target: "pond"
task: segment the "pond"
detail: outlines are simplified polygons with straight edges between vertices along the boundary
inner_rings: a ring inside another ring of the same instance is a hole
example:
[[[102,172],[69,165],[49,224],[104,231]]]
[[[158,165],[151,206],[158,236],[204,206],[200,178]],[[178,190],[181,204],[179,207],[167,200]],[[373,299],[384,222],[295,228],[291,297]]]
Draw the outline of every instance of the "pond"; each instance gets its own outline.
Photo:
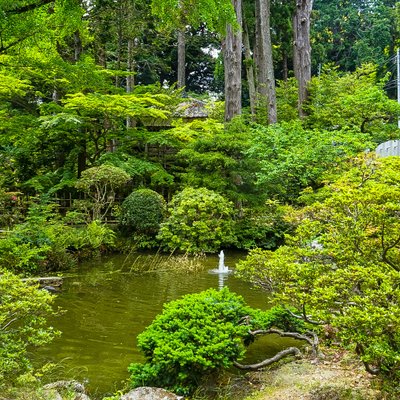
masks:
[[[50,321],[53,326],[62,332],[61,336],[35,354],[36,361],[56,362],[57,367],[54,373],[54,380],[73,378],[84,381],[92,395],[110,394],[122,386],[121,382],[128,378],[127,366],[132,362],[139,362],[144,359],[136,346],[136,336],[144,330],[161,311],[164,303],[178,298],[185,294],[199,292],[206,289],[228,286],[230,290],[243,296],[250,306],[266,309],[268,300],[265,292],[252,289],[250,285],[238,279],[232,274],[210,274],[209,270],[218,267],[218,259],[217,255],[201,259],[201,271],[188,273],[159,271],[139,274],[131,272],[132,267],[137,261],[154,263],[154,256],[132,255],[128,256],[112,256],[82,264],[77,270],[69,272],[65,277],[61,293],[57,295],[56,306],[64,310],[62,314]],[[282,347],[282,339],[270,337],[267,343],[262,343],[262,348],[255,346],[250,353],[251,358],[258,361],[274,353]],[[243,254],[228,255],[224,258],[226,266],[233,266]]]

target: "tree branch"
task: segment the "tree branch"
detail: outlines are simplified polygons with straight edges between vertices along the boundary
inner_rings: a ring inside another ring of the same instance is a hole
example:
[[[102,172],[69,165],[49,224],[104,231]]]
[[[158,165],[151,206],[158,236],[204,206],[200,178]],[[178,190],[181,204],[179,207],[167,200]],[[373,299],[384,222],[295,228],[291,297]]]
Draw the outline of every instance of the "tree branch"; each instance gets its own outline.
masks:
[[[381,241],[382,251],[381,255],[382,261],[386,263],[394,269],[394,270],[399,271],[399,267],[388,259],[387,255],[388,251],[396,247],[400,242],[400,235],[392,244],[385,247],[384,238],[385,227],[385,223],[384,222],[382,226]]]
[[[28,35],[26,35],[6,45],[2,44],[0,47],[0,53],[2,53],[15,46],[22,42],[28,38],[33,36],[38,32],[35,32]]]
[[[6,11],[8,15],[9,14],[21,14],[35,9],[40,7],[54,2],[54,0],[40,0],[39,2],[35,3],[28,4],[11,10]]]
[[[280,360],[281,359],[290,355],[294,355],[294,356],[298,357],[302,354],[301,353],[299,349],[295,347],[291,347],[289,348],[284,350],[278,353],[273,357],[265,360],[259,363],[246,365],[241,364],[237,362],[234,362],[234,366],[242,370],[248,370],[255,371],[262,368],[270,365]]]
[[[12,319],[5,324],[5,325],[0,327],[1,332],[2,331],[6,330],[6,328],[10,326],[12,323],[18,320],[18,318],[14,318]]]
[[[312,324],[313,325],[324,325],[327,323],[324,321],[315,321],[313,320],[306,314],[304,304],[303,307],[303,314],[301,315],[294,314],[292,311],[286,308],[285,308],[290,314],[292,316],[295,318],[303,320],[308,323]]]
[[[282,337],[289,337],[294,339],[306,341],[312,348],[312,354],[314,358],[318,358],[318,347],[319,343],[318,336],[313,332],[309,331],[306,333],[310,336],[296,332],[287,332],[281,331],[277,329],[267,329],[269,330],[264,330],[248,331],[253,336],[268,334],[277,334]]]
[[[360,361],[362,361],[367,372],[371,374],[372,375],[378,375],[380,372],[380,368],[378,367],[374,368],[368,363],[362,360]],[[364,349],[362,345],[358,343],[356,346],[356,352],[359,356],[363,356],[365,354]]]

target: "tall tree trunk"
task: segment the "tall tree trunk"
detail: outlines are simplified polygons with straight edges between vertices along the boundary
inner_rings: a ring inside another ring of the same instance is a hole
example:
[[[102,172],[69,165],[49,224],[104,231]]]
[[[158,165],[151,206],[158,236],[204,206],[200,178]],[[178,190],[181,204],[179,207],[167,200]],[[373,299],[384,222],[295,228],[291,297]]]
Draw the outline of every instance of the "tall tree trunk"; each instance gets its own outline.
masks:
[[[123,21],[126,10],[124,6],[123,2],[119,2],[119,5],[117,11],[117,22],[116,20],[117,28],[117,38],[116,61],[116,68],[119,72],[121,69],[122,55],[124,38],[123,29]],[[115,86],[118,87],[120,86],[120,79],[119,75],[115,75]]]
[[[245,63],[248,86],[249,94],[250,107],[252,118],[254,118],[256,110],[256,95],[255,82],[254,65],[254,61],[252,57],[251,52],[249,36],[247,22],[243,19],[243,41],[245,53]]]
[[[284,48],[282,51],[282,72],[283,80],[286,82],[288,79],[288,55],[286,50]]]
[[[80,147],[78,155],[77,166],[77,178],[79,179],[81,176],[82,172],[86,169],[87,153],[86,139],[82,139],[79,143],[79,147]]]
[[[105,43],[104,42],[104,47],[102,43],[98,46],[96,54],[97,56],[98,63],[102,68],[106,69],[107,67],[107,59],[105,47]]]
[[[311,54],[310,31],[310,27],[311,13],[313,4],[313,0],[296,0],[296,7],[293,20],[294,46],[293,63],[294,61],[294,73],[298,82],[299,90],[299,100],[298,104],[299,108],[299,116],[304,118],[305,114],[303,106],[308,96],[307,85],[311,78]]]
[[[127,93],[131,93],[133,88],[135,84],[134,76],[135,68],[135,63],[133,55],[134,41],[134,39],[130,38],[128,39],[127,50],[127,69],[128,75],[126,81],[126,91]]]
[[[135,70],[135,62],[133,53],[134,45],[134,39],[130,38],[128,39],[127,52],[127,69],[128,75],[126,79],[126,91],[127,93],[131,93],[135,84],[134,74]],[[127,128],[131,128],[136,126],[136,122],[133,118],[128,116],[126,119],[126,126]]]
[[[255,41],[254,54],[256,78],[256,89],[258,96],[258,103],[261,103],[260,99],[267,99],[266,84],[266,71],[264,67],[262,53],[262,49],[260,29],[260,11],[259,0],[256,0],[255,3]]]
[[[266,89],[267,102],[268,122],[272,124],[277,122],[277,115],[276,94],[274,70],[273,66],[272,49],[270,26],[270,0],[259,0],[259,24],[260,44],[261,56],[260,54],[261,63],[260,67],[264,74]]]
[[[78,180],[81,176],[81,173],[86,169],[87,153],[86,143],[86,139],[82,138],[79,143],[79,150],[77,162],[77,174]],[[78,31],[74,33],[74,60],[76,63],[79,59],[81,55],[82,51],[82,43],[80,37],[79,31]]]
[[[242,90],[241,81],[241,69],[242,47],[242,35],[241,30],[234,31],[233,27],[228,24],[227,29],[226,36],[223,47],[224,54],[225,82],[225,121],[230,121],[235,116],[241,114],[241,94]],[[242,20],[241,0],[231,0],[234,7],[238,24],[241,28]]]
[[[178,49],[177,72],[177,88],[181,88],[185,87],[186,83],[186,75],[185,71],[186,65],[186,59],[185,28],[180,28],[178,31]]]
[[[74,31],[74,62],[78,62],[81,54],[82,52],[82,43],[79,30],[78,32],[77,30],[75,33]]]
[[[261,36],[260,32],[261,28],[260,23],[260,7],[259,0],[255,0],[255,36],[254,57],[255,63],[256,85],[256,91],[257,97],[256,106],[257,110],[256,115],[257,122],[263,124],[267,124],[268,116],[266,104],[267,94],[267,83],[266,70],[264,64],[262,50]]]

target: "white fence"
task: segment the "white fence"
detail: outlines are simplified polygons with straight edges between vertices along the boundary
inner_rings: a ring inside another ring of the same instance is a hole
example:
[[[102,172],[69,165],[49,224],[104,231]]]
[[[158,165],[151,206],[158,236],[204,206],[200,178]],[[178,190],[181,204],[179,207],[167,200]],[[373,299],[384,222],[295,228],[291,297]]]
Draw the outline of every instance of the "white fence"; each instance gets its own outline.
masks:
[[[391,140],[380,144],[376,149],[376,153],[378,157],[399,156],[400,156],[400,140]]]

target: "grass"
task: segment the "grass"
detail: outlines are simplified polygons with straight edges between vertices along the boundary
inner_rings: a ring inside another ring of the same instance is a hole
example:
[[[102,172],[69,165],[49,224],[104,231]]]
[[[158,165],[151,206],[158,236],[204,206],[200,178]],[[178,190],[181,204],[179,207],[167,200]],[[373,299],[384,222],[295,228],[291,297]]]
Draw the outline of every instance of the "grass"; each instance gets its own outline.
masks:
[[[195,256],[190,256],[186,254],[182,255],[172,255],[166,256],[158,253],[154,255],[139,255],[133,260],[131,260],[129,254],[124,262],[124,266],[127,265],[130,272],[138,273],[151,272],[169,271],[187,273],[192,273],[204,269],[204,263],[203,263],[205,256],[201,255]]]

